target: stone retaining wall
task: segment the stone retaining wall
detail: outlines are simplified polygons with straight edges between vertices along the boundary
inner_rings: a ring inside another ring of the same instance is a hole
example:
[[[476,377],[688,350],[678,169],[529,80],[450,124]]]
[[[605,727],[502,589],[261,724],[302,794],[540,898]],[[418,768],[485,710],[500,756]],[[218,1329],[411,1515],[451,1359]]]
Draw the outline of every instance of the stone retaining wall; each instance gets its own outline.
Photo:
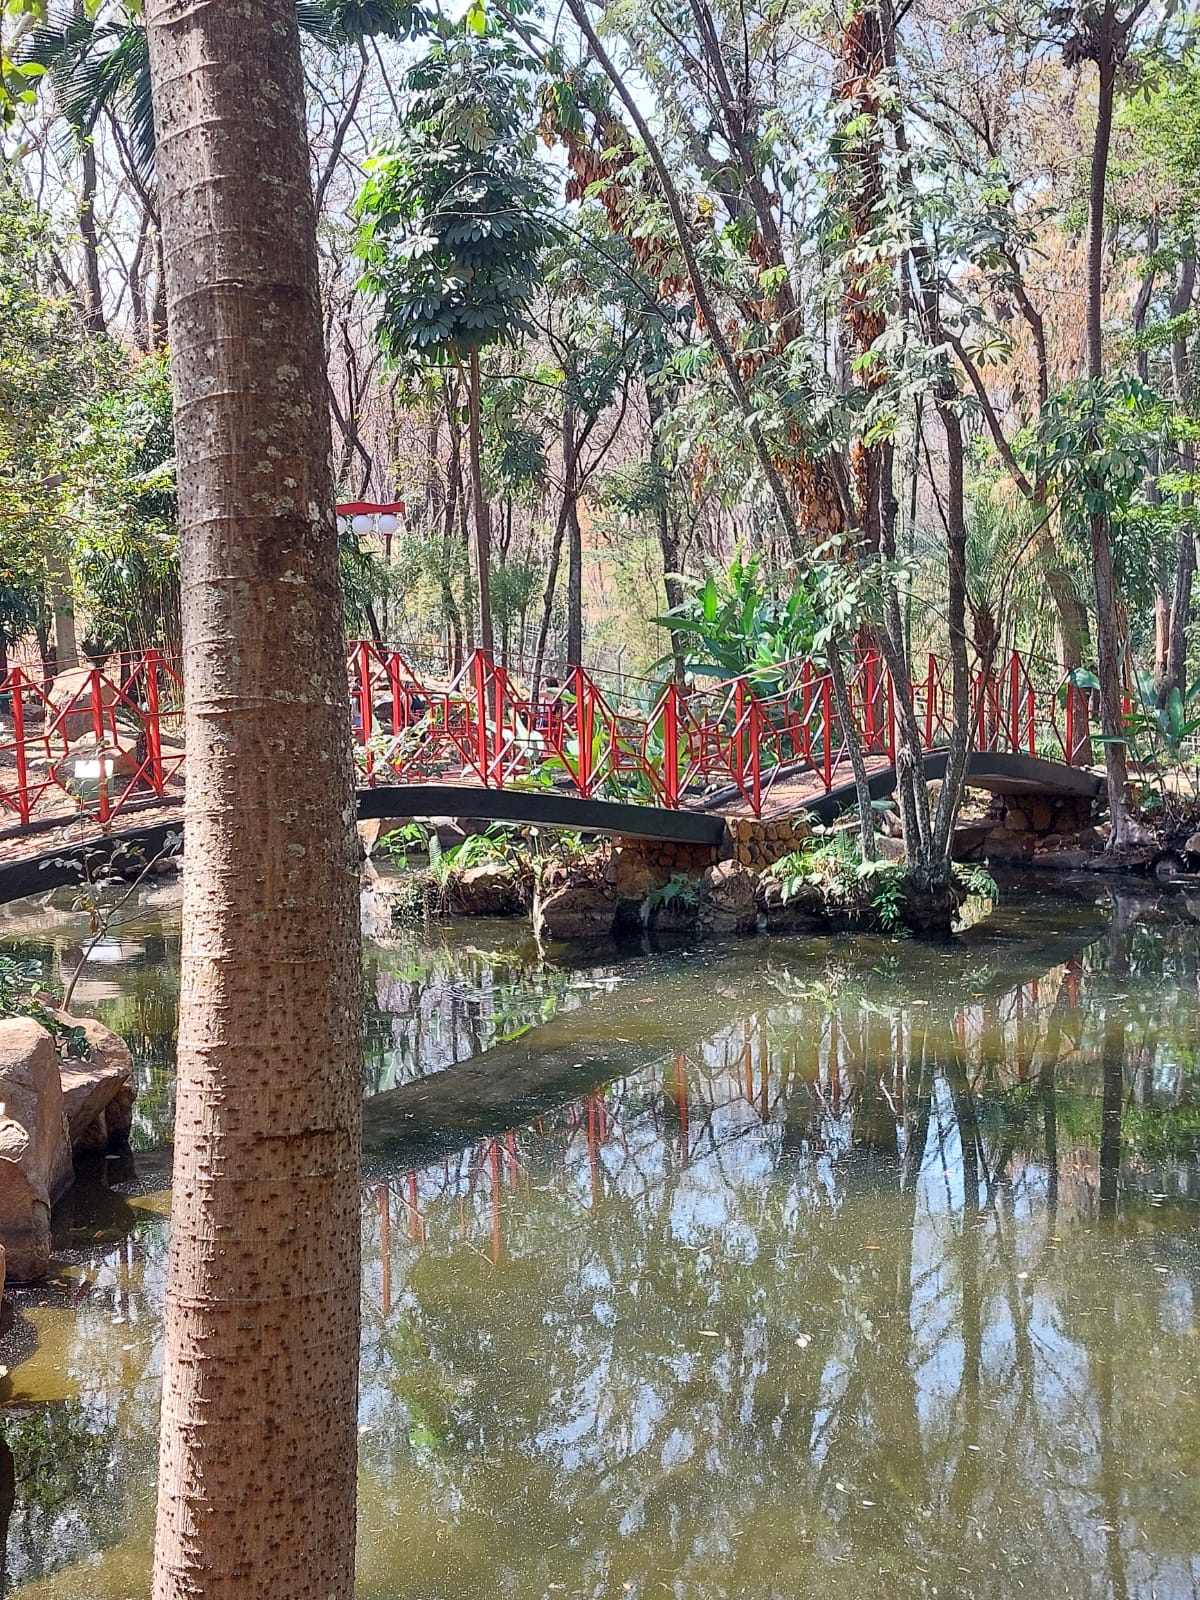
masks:
[[[1015,795],[995,794],[985,817],[980,822],[962,824],[957,832],[956,859],[1010,863],[1060,856],[1063,852],[1091,852],[1103,843],[1093,821],[1095,802],[1087,796]]]
[[[798,850],[811,835],[811,825],[807,817],[801,816],[775,821],[762,821],[752,818],[729,818],[726,827],[726,847],[732,852],[727,858],[760,870],[772,865],[784,857]]]

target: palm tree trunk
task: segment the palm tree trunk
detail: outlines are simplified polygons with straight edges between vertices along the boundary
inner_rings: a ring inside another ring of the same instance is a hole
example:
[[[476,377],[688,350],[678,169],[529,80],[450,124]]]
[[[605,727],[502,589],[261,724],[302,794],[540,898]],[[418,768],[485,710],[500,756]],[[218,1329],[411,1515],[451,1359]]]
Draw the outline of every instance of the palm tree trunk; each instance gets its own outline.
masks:
[[[183,610],[188,796],[171,1251],[167,1287],[154,1600],[349,1600],[353,1592],[359,1287],[360,965],[353,785],[317,263],[296,10],[292,0],[187,7],[151,0],[147,7],[175,397]]]

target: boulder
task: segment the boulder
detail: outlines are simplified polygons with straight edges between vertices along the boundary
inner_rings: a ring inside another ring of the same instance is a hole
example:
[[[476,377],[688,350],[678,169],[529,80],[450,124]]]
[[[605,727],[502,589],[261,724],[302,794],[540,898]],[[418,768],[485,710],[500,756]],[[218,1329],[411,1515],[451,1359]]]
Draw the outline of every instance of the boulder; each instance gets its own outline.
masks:
[[[621,845],[613,853],[611,864],[612,878],[617,896],[620,900],[642,902],[648,894],[665,882],[670,873],[660,864],[649,860],[644,852],[635,847]]]
[[[768,933],[777,934],[809,932],[823,927],[827,921],[822,893],[815,884],[803,884],[791,898],[784,901],[782,883],[776,878],[767,876],[759,880],[757,888],[757,905]]]
[[[1047,833],[1051,830],[1053,814],[1050,800],[1042,796],[1033,796],[1028,802],[1026,807],[1030,822],[1031,830],[1038,833]]]
[[[63,1106],[72,1153],[103,1151],[121,1149],[127,1143],[132,1123],[134,1092],[130,1052],[122,1039],[97,1020],[61,1016],[62,1022],[81,1029],[90,1049],[86,1059],[69,1059],[60,1063]]]
[[[758,876],[747,867],[735,861],[723,861],[709,867],[700,881],[699,924],[704,931],[717,934],[753,932],[757,922],[757,900]]]
[[[97,677],[98,694],[91,683],[93,668],[81,666],[65,670],[57,675],[50,687],[47,697],[52,714],[53,727],[72,744],[78,739],[96,736],[95,702],[98,698],[101,710],[101,730],[106,732],[107,714],[116,703],[119,696],[115,687],[104,674]]]
[[[670,894],[667,898],[654,894],[643,905],[643,924],[661,938],[692,938],[699,931],[699,885],[692,882],[686,890]]]
[[[960,862],[976,861],[982,859],[984,849],[989,833],[989,825],[985,822],[968,822],[957,825],[954,832],[953,859]]]
[[[613,887],[603,878],[585,880],[577,879],[547,893],[539,892],[535,899],[534,930],[539,943],[570,942],[592,943],[604,940],[612,935],[618,904]]]
[[[449,882],[448,891],[452,908],[463,916],[508,916],[521,914],[526,909],[521,884],[513,868],[502,862],[484,862],[455,875]]]
[[[49,1267],[51,1248],[50,1209],[71,1184],[73,1173],[57,1051],[51,1035],[33,1019],[13,1018],[0,1021],[0,1242],[4,1246],[8,1278],[27,1282],[43,1276]]]

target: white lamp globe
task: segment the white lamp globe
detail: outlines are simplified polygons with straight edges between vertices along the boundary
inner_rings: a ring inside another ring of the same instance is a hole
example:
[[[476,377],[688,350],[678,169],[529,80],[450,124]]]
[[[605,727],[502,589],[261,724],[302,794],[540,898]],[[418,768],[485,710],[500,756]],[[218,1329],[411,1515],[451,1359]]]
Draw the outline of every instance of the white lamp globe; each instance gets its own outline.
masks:
[[[398,518],[394,513],[384,512],[377,517],[377,530],[381,536],[391,536],[396,532],[398,525]]]
[[[353,534],[357,537],[363,537],[371,531],[372,518],[369,514],[359,513],[352,518],[351,526]]]

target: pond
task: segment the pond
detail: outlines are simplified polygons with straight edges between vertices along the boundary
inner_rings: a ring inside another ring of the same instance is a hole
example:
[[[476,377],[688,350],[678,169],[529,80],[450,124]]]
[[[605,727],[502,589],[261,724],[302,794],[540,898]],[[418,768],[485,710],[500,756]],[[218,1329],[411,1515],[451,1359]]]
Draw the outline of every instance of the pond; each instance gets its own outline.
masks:
[[[750,941],[552,966],[514,925],[461,924],[368,947],[359,1586],[363,1600],[549,1599],[795,1600],[796,1596],[1195,1597],[1200,1577],[1200,906],[1126,882],[1017,889],[951,949],[850,937]],[[0,1353],[7,1365],[0,1497],[7,1506],[7,1592],[32,1600],[123,1600],[148,1593],[164,1258],[178,913],[145,903],[88,964],[77,996],[130,1040],[141,1086],[133,1169],[79,1190],[61,1218],[64,1267],[49,1287],[19,1295]],[[51,968],[77,959],[81,922],[49,906],[10,912],[0,938]]]

